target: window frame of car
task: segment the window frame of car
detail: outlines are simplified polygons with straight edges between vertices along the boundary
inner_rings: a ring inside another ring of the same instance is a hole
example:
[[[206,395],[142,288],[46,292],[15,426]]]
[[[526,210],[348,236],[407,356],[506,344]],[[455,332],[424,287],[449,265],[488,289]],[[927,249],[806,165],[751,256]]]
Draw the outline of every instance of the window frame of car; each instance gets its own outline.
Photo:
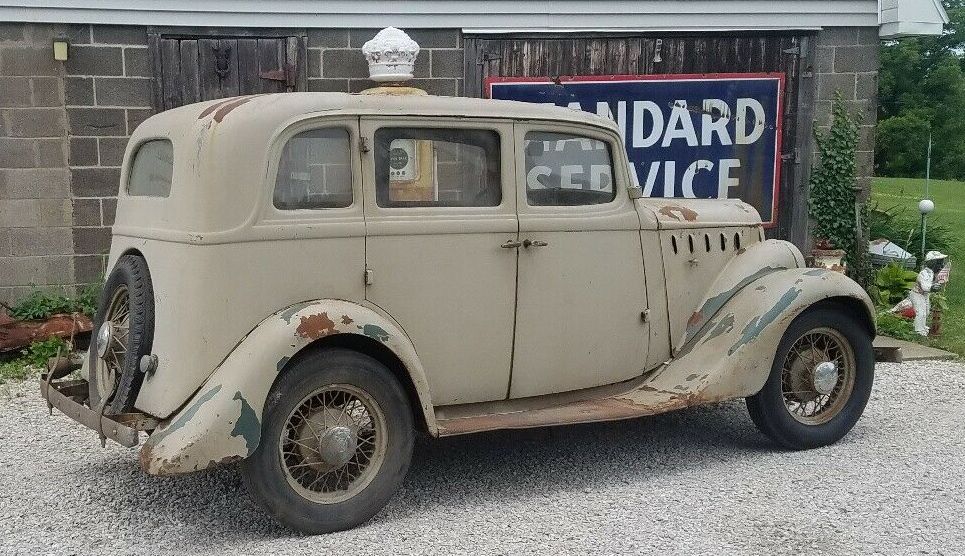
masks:
[[[129,146],[125,159],[124,172],[121,178],[121,190],[124,196],[134,199],[143,200],[165,200],[170,198],[175,192],[175,180],[176,146],[172,138],[162,135],[151,135],[140,139],[135,145]],[[166,194],[162,195],[158,195],[143,193],[132,193],[130,187],[136,160],[142,149],[145,145],[154,142],[161,142],[166,143],[170,146],[172,159],[172,173],[170,182]]]
[[[358,155],[360,142],[358,123],[360,119],[355,115],[340,115],[308,118],[283,127],[271,140],[267,158],[268,162],[260,200],[261,214],[257,226],[289,225],[294,224],[337,225],[346,221],[356,221],[362,218],[362,178]],[[290,140],[305,132],[332,128],[339,128],[348,132],[349,144],[349,160],[351,169],[352,189],[352,203],[345,207],[326,207],[280,208],[275,205],[274,198],[277,179],[283,153]]]
[[[365,115],[361,117],[360,128],[370,150],[363,154],[363,197],[366,215],[401,220],[433,218],[449,219],[461,217],[471,218],[502,217],[516,213],[515,177],[514,128],[512,119],[426,116],[411,115],[397,116]],[[375,139],[376,132],[384,128],[437,129],[446,130],[478,130],[495,132],[499,140],[499,171],[500,197],[499,204],[482,206],[462,205],[430,205],[380,206],[378,200],[376,168]]]
[[[533,121],[519,121],[515,127],[517,190],[517,203],[520,211],[532,214],[570,214],[575,215],[606,214],[616,211],[624,210],[625,205],[632,202],[628,195],[629,169],[626,164],[626,157],[621,155],[621,149],[626,149],[618,133],[605,128],[561,122]],[[526,136],[534,132],[572,135],[578,138],[583,137],[604,142],[609,148],[611,163],[611,175],[614,191],[613,199],[606,203],[567,205],[531,205],[528,200],[525,144]]]

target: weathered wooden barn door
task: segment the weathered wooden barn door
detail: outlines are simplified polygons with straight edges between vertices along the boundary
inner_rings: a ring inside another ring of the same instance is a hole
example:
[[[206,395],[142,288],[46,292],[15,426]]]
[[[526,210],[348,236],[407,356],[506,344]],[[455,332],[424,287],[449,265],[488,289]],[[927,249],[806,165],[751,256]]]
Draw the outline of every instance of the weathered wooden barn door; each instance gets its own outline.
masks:
[[[774,33],[763,35],[694,35],[566,37],[466,37],[465,42],[465,95],[484,96],[483,84],[486,78],[492,76],[542,77],[604,75],[649,75],[727,73],[783,73],[785,77],[780,181],[777,226],[768,231],[768,235],[790,240],[802,246],[807,238],[807,219],[806,188],[810,157],[801,153],[810,153],[814,95],[812,69],[815,44],[812,35]]]
[[[154,101],[156,110],[160,111],[195,102],[233,96],[260,93],[285,92],[305,90],[305,39],[297,36],[277,37],[173,36],[152,33],[149,38],[154,65],[155,83]]]

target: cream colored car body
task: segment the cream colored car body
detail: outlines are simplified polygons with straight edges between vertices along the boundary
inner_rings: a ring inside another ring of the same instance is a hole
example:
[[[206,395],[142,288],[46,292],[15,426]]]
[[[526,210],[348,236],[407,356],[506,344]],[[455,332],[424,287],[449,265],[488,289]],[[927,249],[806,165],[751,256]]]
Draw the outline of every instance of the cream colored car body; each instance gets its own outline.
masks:
[[[642,199],[630,189],[630,171],[616,127],[605,119],[573,110],[529,104],[460,98],[304,93],[242,97],[186,106],[151,117],[133,133],[120,182],[126,183],[133,152],[148,139],[169,138],[174,148],[173,186],[167,198],[133,197],[120,188],[109,266],[128,251],[144,255],[154,284],[156,371],[145,376],[135,406],[163,422],[142,447],[141,465],[152,474],[185,473],[251,455],[260,442],[262,412],[271,386],[290,360],[304,350],[336,345],[368,352],[391,368],[410,392],[411,404],[429,434],[440,436],[491,430],[628,418],[755,394],[766,381],[779,340],[792,319],[813,304],[833,298],[860,316],[873,331],[872,303],[857,285],[840,274],[805,268],[799,250],[784,241],[765,240],[758,213],[741,201]],[[500,135],[502,201],[498,207],[380,208],[373,192],[374,161],[369,148],[375,130],[382,125],[485,129]],[[523,185],[523,136],[531,131],[570,132],[610,144],[616,199],[608,204],[564,207],[528,207]],[[354,203],[347,208],[281,211],[271,201],[281,146],[299,131],[335,125],[350,130]],[[544,247],[504,249],[502,243],[528,240],[546,242]]]

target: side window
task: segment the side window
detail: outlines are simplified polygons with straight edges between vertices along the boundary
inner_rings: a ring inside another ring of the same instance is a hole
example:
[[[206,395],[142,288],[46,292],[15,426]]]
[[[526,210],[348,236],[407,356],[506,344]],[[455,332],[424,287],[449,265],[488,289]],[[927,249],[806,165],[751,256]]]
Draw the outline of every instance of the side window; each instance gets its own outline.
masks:
[[[612,159],[609,144],[601,140],[570,134],[550,132],[528,132],[524,141],[527,203],[532,206],[569,206],[603,204],[615,199]]]
[[[283,210],[338,208],[349,207],[353,201],[351,154],[351,143],[349,133],[345,128],[321,128],[302,132],[289,139],[284,148],[279,161],[273,197],[274,207]]]
[[[139,146],[133,158],[127,185],[128,195],[137,196],[168,197],[170,194],[173,170],[173,150],[172,143],[165,139],[147,141]]]
[[[376,130],[374,141],[377,204],[381,207],[423,207],[428,206],[451,207],[475,207],[498,206],[501,201],[500,157],[500,138],[496,131],[469,129],[387,128]]]

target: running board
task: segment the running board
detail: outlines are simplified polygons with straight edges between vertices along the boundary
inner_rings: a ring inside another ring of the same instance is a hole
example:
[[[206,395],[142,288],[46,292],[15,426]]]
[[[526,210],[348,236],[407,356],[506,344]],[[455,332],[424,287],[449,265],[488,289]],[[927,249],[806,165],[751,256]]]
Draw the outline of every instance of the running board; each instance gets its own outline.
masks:
[[[551,399],[533,398],[480,403],[436,408],[437,423],[439,436],[449,436],[504,429],[519,429],[560,425],[621,420],[662,413],[693,406],[716,402],[721,399],[705,397],[700,394],[654,388],[648,380],[642,383],[638,378],[631,389],[626,390],[627,383],[620,384],[624,387],[622,392],[612,393],[613,387],[604,387],[612,392],[601,396],[599,389],[556,395]],[[586,396],[597,393],[598,397]]]

